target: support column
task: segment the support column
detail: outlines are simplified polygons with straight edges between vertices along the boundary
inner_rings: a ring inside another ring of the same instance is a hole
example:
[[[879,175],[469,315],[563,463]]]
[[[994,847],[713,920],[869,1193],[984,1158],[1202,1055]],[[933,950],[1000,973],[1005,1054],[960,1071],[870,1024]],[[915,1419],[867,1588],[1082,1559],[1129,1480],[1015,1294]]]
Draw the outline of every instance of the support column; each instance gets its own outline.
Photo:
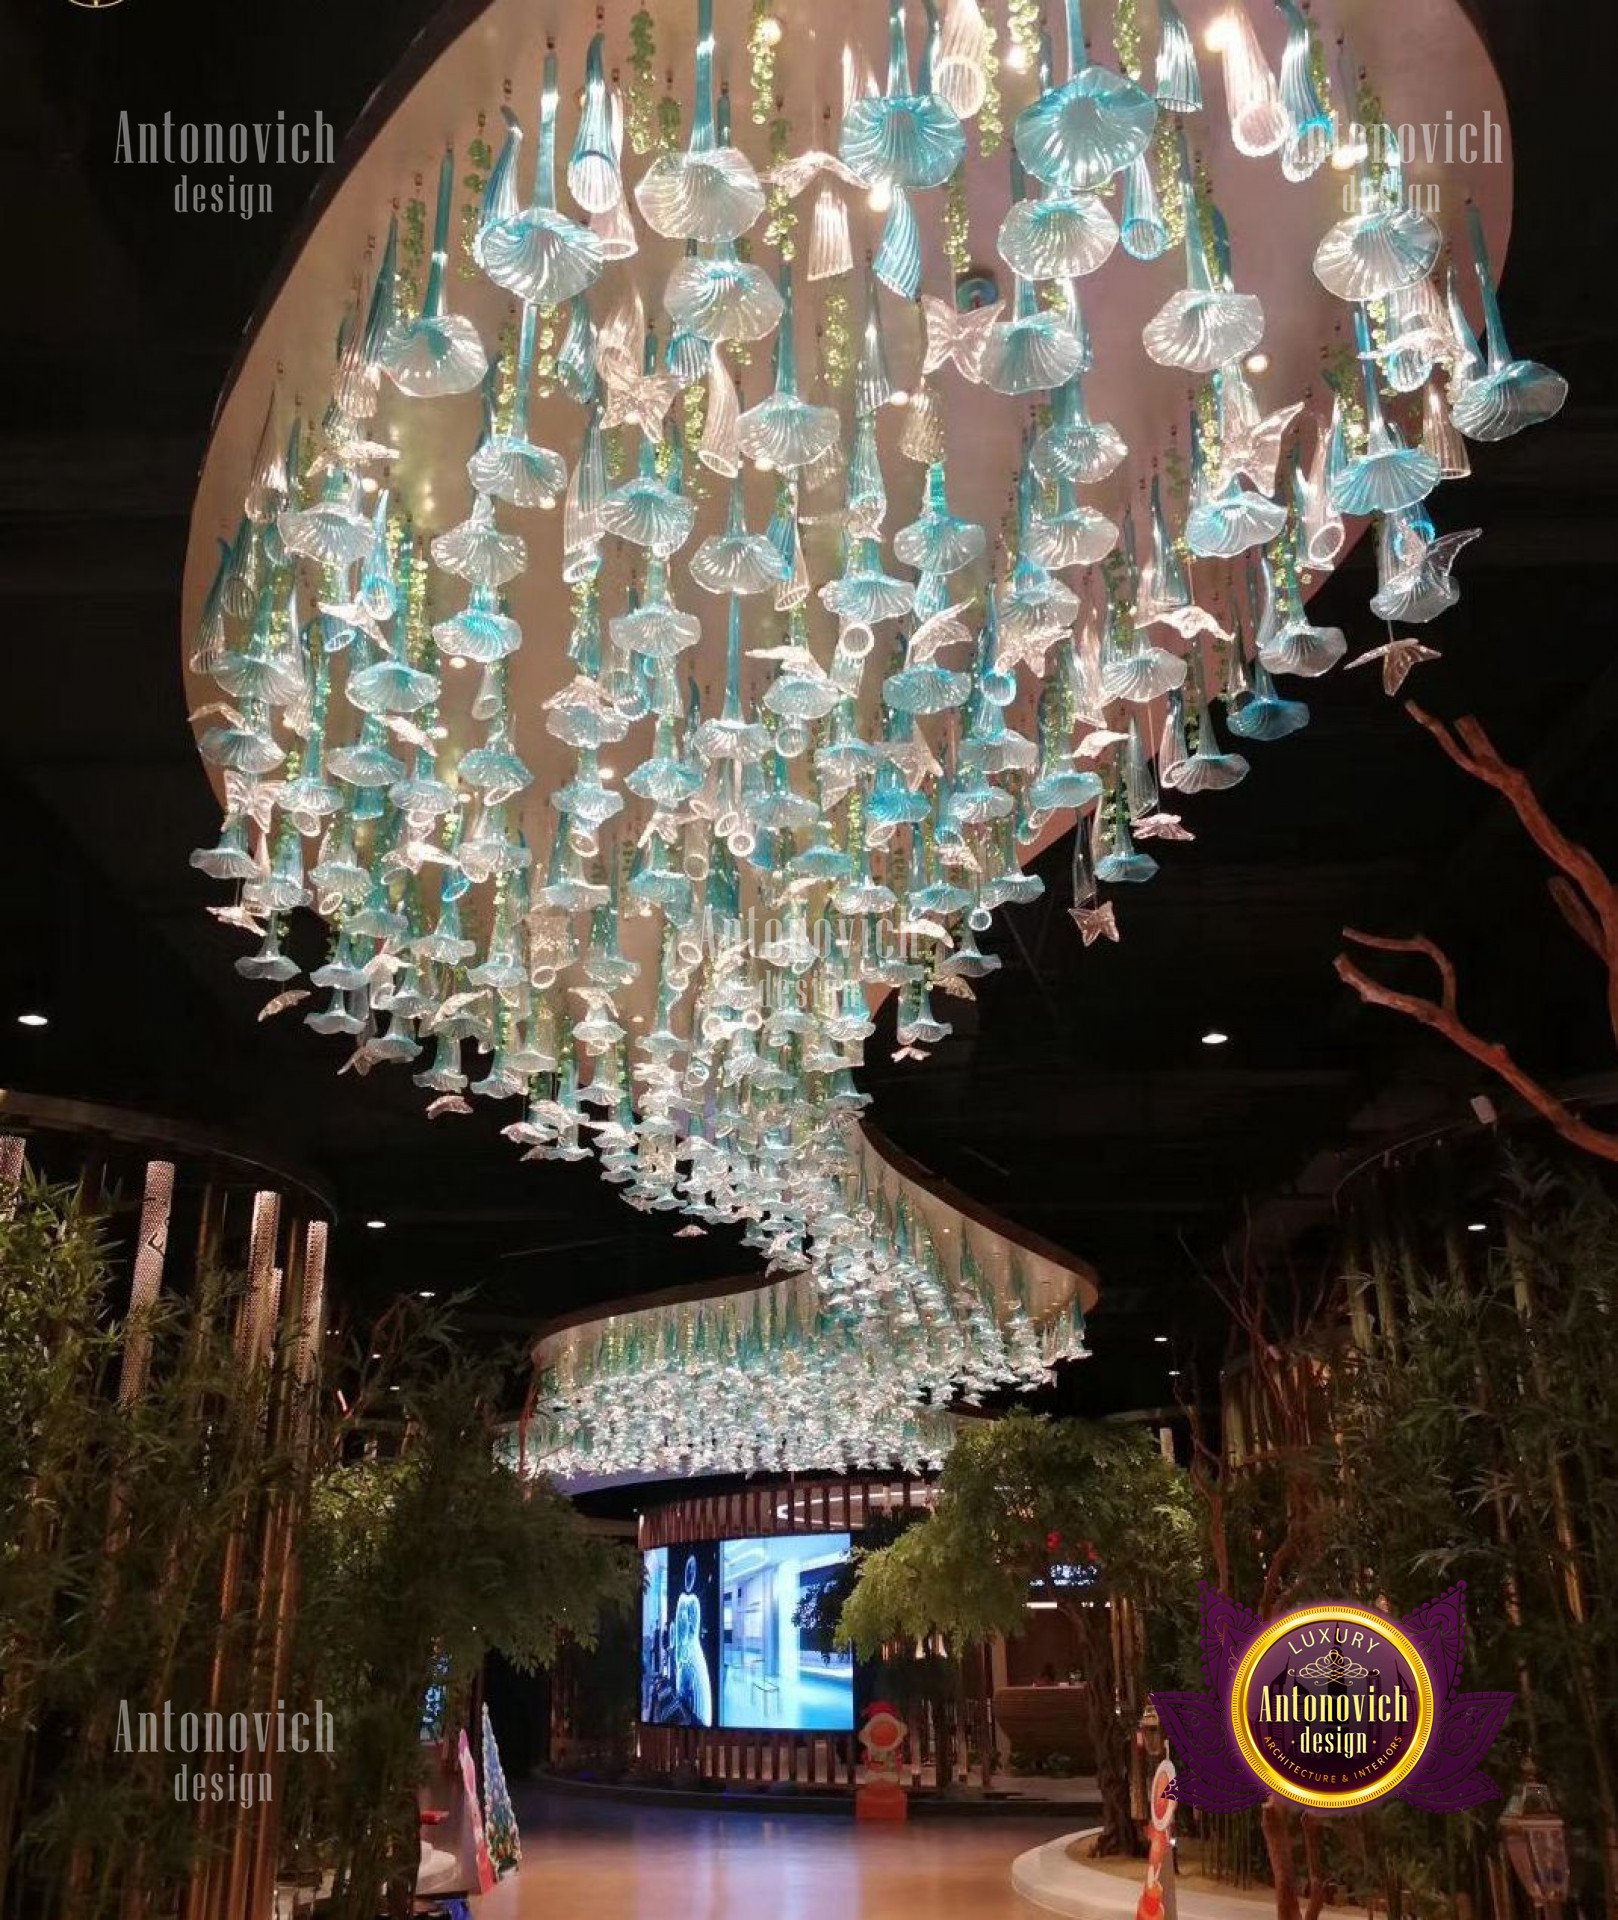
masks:
[[[152,1161],[147,1164],[143,1200],[133,1268],[131,1293],[118,1393],[119,1403],[127,1405],[142,1397],[150,1367],[151,1347],[150,1315],[161,1290],[166,1259],[176,1168],[169,1161]]]

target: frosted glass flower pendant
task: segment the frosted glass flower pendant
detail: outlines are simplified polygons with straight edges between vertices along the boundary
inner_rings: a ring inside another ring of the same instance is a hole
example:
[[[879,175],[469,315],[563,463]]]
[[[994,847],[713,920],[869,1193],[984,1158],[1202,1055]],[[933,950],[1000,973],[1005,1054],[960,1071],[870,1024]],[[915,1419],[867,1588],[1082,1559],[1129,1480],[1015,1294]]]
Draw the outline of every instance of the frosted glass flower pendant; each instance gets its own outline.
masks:
[[[1014,127],[1015,150],[1030,174],[1046,185],[1066,193],[1093,191],[1144,153],[1156,125],[1157,105],[1137,84],[1119,73],[1086,62],[1080,0],[1066,0],[1068,75],[1065,84],[1045,93],[1019,115]]]
[[[475,326],[467,317],[446,312],[445,286],[454,177],[454,154],[447,149],[441,162],[432,253],[421,316],[394,322],[381,346],[381,364],[402,392],[417,398],[447,396],[473,391],[482,380],[489,362]]]
[[[493,282],[543,310],[560,306],[592,286],[604,267],[605,257],[599,236],[556,210],[555,155],[557,107],[557,67],[554,53],[548,53],[544,64],[532,198],[525,208],[517,204],[516,170],[522,131],[514,115],[506,110],[507,137],[486,185],[482,217],[474,244],[474,256]]]

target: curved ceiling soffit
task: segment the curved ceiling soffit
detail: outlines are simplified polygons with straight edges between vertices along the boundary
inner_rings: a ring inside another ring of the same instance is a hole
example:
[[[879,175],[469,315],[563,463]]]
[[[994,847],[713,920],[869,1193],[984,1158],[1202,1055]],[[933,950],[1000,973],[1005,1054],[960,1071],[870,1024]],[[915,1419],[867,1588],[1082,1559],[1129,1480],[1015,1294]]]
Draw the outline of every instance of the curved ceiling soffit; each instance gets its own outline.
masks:
[[[1036,1324],[1047,1324],[1074,1307],[1087,1316],[1100,1300],[1099,1278],[1093,1265],[1014,1223],[1008,1222],[933,1176],[869,1127],[860,1142],[867,1192],[881,1196],[895,1213],[901,1204],[943,1260],[954,1259],[963,1245],[970,1246],[975,1265],[1003,1307],[1020,1298]],[[675,1307],[741,1299],[782,1283],[768,1275],[718,1281],[685,1289],[657,1291],[590,1306],[547,1322],[537,1334],[531,1356],[538,1370],[594,1343],[608,1326]]]
[[[271,395],[316,417],[330,383],[335,332],[366,267],[374,263],[391,209],[413,191],[427,198],[447,138],[463,154],[507,95],[525,118],[536,93],[548,22],[529,0],[462,1],[429,24],[360,118],[250,329],[217,410],[193,508],[183,587],[182,659],[188,655],[221,540],[232,533]],[[1457,0],[1323,0],[1314,14],[1329,42],[1339,29],[1381,87],[1388,120],[1413,126],[1498,125],[1501,160],[1470,175],[1440,158],[1423,171],[1451,228],[1465,199],[1477,201],[1498,272],[1503,262],[1511,212],[1510,140],[1503,92],[1477,31]],[[1333,216],[1328,181],[1276,198],[1277,182],[1231,151],[1214,61],[1209,62],[1205,154],[1233,234],[1242,284],[1261,294],[1270,320],[1262,401],[1269,406],[1312,392],[1319,401],[1320,342],[1343,336],[1346,308],[1296,272]],[[1138,332],[1173,282],[1172,270],[1134,269],[1132,285],[1113,278],[1085,312],[1096,341],[1096,373],[1086,382],[1093,415],[1116,420],[1137,456],[1115,498],[1098,488],[1096,501],[1114,516],[1140,491],[1147,463],[1184,436],[1186,378],[1142,361]],[[388,482],[426,535],[457,523],[470,503],[463,462],[478,433],[477,395],[414,405]],[[946,405],[950,442],[971,447],[951,506],[992,528],[1003,523],[1021,453],[1020,428],[994,396],[956,385]],[[802,0],[781,0],[787,39],[780,77],[797,145],[811,145],[824,101],[836,98],[848,9],[825,15]],[[560,515],[526,515],[531,565],[511,591],[520,625],[555,640]],[[586,42],[601,16],[612,60],[626,64],[632,0],[612,0],[602,9],[556,6],[553,32],[563,75],[582,74]],[[533,710],[567,678],[559,645],[529,646],[513,658],[512,708]],[[1010,275],[993,255],[993,205],[1002,163],[979,163],[967,186],[976,252],[1009,290]],[[492,344],[509,318],[508,297],[479,278],[451,278],[451,301]],[[544,738],[527,796],[531,841],[544,844],[532,818],[566,776],[559,744]],[[891,353],[900,375],[920,357],[918,316],[884,296]],[[695,669],[707,712],[717,710],[723,658],[711,627]],[[658,68],[690,71],[691,20],[658,44]],[[746,47],[746,0],[718,0],[723,44]],[[973,1240],[1011,1249],[1017,1231],[974,1208]],[[919,505],[920,469],[904,499],[884,443],[896,525]],[[867,56],[881,69],[881,9],[861,13]],[[651,980],[656,949],[626,928],[625,946]],[[186,665],[187,694],[193,714],[218,695]],[[1025,864],[1069,826],[1058,814],[1020,855]],[[1090,1269],[1063,1256],[1074,1288],[1095,1298]],[[1007,715],[1021,730],[1033,731],[1032,701],[1025,691]],[[1183,9],[1198,37],[1217,6],[1192,0]],[[810,563],[817,582],[837,571],[823,549]],[[750,520],[769,511],[761,491],[749,499]],[[555,443],[536,408],[535,438]],[[655,286],[676,252],[645,276]],[[569,102],[560,137],[572,137]]]

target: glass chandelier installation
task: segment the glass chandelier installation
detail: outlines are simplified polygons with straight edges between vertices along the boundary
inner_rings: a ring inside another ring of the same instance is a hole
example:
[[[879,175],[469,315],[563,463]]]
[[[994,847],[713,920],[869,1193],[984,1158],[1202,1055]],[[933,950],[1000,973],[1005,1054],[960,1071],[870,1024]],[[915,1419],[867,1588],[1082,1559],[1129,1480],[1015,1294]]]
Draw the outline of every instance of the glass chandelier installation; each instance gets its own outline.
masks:
[[[815,1267],[759,1288],[611,1314],[546,1335],[536,1347],[533,1394],[514,1450],[523,1465],[561,1476],[786,1471],[898,1464],[918,1473],[940,1465],[954,1434],[947,1406],[976,1407],[990,1394],[1040,1385],[1059,1362],[1084,1357],[1084,1302],[1093,1295],[1087,1274],[987,1233],[974,1236],[948,1201],[899,1174],[868,1139],[852,1142],[854,1205],[817,1215]]]
[[[1073,825],[1074,916],[1084,943],[1119,937],[1111,892],[1157,873],[1148,842],[1190,837],[1176,808],[1247,777],[1247,749],[1307,725],[1297,687],[1345,657],[1344,632],[1310,623],[1304,597],[1367,524],[1376,547],[1376,659],[1390,692],[1429,650],[1407,635],[1456,602],[1453,560],[1472,532],[1438,532],[1431,497],[1468,467],[1466,440],[1497,441],[1558,411],[1566,384],[1509,349],[1476,209],[1448,266],[1439,224],[1407,194],[1399,145],[1369,85],[1290,0],[1190,5],[1134,0],[1045,20],[1037,0],[895,0],[836,8],[842,93],[806,127],[781,106],[794,27],[758,0],[719,38],[712,0],[676,0],[592,38],[579,72],[546,53],[536,116],[501,107],[501,142],[444,154],[435,199],[404,197],[348,311],[307,317],[337,341],[329,397],[290,423],[272,404],[190,659],[216,690],[192,718],[226,801],[221,836],[192,863],[237,890],[222,914],[257,940],[236,965],[319,1032],[348,1038],[354,1069],[411,1071],[434,1119],[499,1102],[527,1158],[597,1161],[628,1203],[701,1229],[735,1222],[777,1278],[753,1305],[682,1309],[551,1370],[542,1454],[576,1471],[933,1460],[946,1440],[933,1411],[960,1395],[1036,1383],[1083,1345],[1082,1315],[983,1284],[967,1247],[947,1259],[867,1174],[855,1077],[881,995],[895,995],[898,1056],[919,1060],[949,1033],[947,1003],[1000,963],[978,945],[996,907],[1042,891],[1021,860]],[[1316,247],[1291,265],[1300,290],[1338,302],[1342,340],[1321,339],[1323,403],[1262,392],[1267,315],[1240,268],[1264,238],[1223,213],[1237,171],[1318,211]],[[1163,439],[1134,447],[1090,405],[1099,378],[1179,383]],[[1131,278],[1151,296],[1122,367],[1099,366],[1095,321]],[[408,483],[414,447],[455,434],[453,498]],[[327,954],[303,987],[283,936],[300,908],[325,922]],[[1011,458],[997,527],[956,511],[1003,446]],[[659,38],[688,33],[688,73],[662,75]],[[656,1421],[623,1411],[635,1381],[655,1384]]]

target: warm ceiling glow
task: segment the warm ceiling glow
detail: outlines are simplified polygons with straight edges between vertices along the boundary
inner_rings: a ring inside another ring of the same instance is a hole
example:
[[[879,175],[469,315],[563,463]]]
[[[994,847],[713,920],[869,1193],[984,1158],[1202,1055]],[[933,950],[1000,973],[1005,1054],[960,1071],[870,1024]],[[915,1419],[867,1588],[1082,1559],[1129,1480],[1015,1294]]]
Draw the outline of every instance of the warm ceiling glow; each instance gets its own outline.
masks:
[[[1304,588],[1329,573],[1353,523],[1385,523],[1346,590],[1418,628],[1455,597],[1429,496],[1468,467],[1462,438],[1496,441],[1557,411],[1566,383],[1507,350],[1481,223],[1490,169],[1446,182],[1444,223],[1325,190],[1330,152],[1382,136],[1332,119],[1300,10],[1256,33],[1239,0],[1165,10],[1151,85],[1120,72],[1110,40],[1087,51],[1076,0],[1053,83],[1035,7],[983,24],[964,0],[930,59],[898,32],[881,92],[863,53],[845,60],[842,104],[821,100],[772,0],[685,28],[651,0],[659,36],[652,167],[620,160],[606,33],[546,50],[537,125],[509,107],[489,189],[464,206],[468,159],[440,139],[501,102],[443,78],[400,105],[384,142],[401,170],[355,169],[256,335],[210,456],[195,525],[238,530],[188,611],[198,744],[226,803],[217,838],[190,859],[230,891],[225,921],[255,941],[239,968],[302,1027],[361,1040],[351,1063],[420,1087],[432,1119],[485,1102],[530,1159],[595,1163],[636,1209],[685,1216],[689,1236],[735,1227],[782,1288],[637,1311],[646,1336],[554,1373],[535,1461],[543,1472],[628,1474],[676,1457],[694,1474],[830,1471],[865,1458],[932,1471],[952,1443],[944,1404],[1047,1383],[1056,1364],[1083,1356],[1086,1288],[1076,1268],[1024,1273],[992,1232],[920,1222],[887,1175],[848,1156],[874,988],[895,989],[894,1058],[922,1065],[999,959],[968,938],[1045,885],[1018,852],[1025,825],[1081,826],[1072,922],[1086,945],[1118,938],[1132,890],[1187,831],[1147,797],[1229,789],[1309,716],[1304,694],[1349,652],[1345,630],[1305,619]],[[1445,347],[1445,241],[1486,314],[1476,362]],[[1018,178],[962,123],[986,107],[972,64],[997,52],[1010,76],[1000,111]],[[1333,395],[1288,382],[1340,342],[1359,436],[1333,432]],[[1424,46],[1399,111],[1442,118],[1447,48]],[[326,923],[325,963],[299,988],[284,929],[306,907]],[[1201,451],[1182,488],[1152,482],[1191,400]],[[1093,340],[1065,289],[1104,268],[1098,302],[1127,322]],[[1177,188],[1184,255],[1159,217],[1113,217],[1154,186]],[[1406,298],[1426,324],[1373,352],[1370,315]],[[1108,607],[1092,673],[1086,582],[1106,563]],[[728,117],[717,76],[752,67],[755,109]],[[642,1391],[668,1341],[679,1342],[679,1394]],[[1235,370],[1278,375],[1263,411]],[[1134,545],[1099,503],[1134,500]],[[438,212],[412,167],[438,154]],[[1172,125],[1208,92],[1190,148]],[[1309,211],[1276,226],[1310,171]],[[897,964],[924,933],[937,965]],[[1487,71],[1458,32],[1462,78]],[[495,48],[460,77],[511,67]],[[957,274],[935,277],[941,227]],[[1148,721],[1183,686],[1172,725]]]
[[[18,1024],[31,1028],[44,1028],[49,1024],[48,1015],[35,1011],[23,1012],[18,1017]]]

